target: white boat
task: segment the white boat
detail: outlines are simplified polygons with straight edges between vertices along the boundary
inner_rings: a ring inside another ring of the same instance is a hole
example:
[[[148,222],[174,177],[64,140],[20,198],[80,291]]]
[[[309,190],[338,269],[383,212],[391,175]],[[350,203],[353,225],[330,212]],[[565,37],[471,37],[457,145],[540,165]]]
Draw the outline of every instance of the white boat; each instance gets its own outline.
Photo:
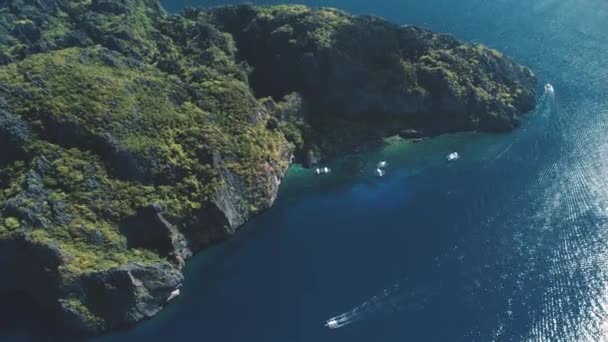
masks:
[[[335,319],[329,319],[325,325],[331,329],[335,329],[339,328],[339,322]]]
[[[331,172],[331,171],[332,170],[327,167],[324,167],[320,168],[316,168],[316,170],[315,171],[317,175],[328,174]]]
[[[388,162],[386,161],[382,161],[377,164],[377,168],[381,168],[379,169],[386,168],[388,166]]]
[[[544,88],[546,93],[550,93],[550,94],[554,93],[554,88],[551,84],[547,83],[548,84],[545,84]]]
[[[385,170],[381,168],[377,168],[376,170],[376,174],[380,177],[383,177],[386,173],[386,171]]]
[[[451,153],[445,158],[449,161],[455,161],[459,159],[460,157],[458,153],[459,152],[453,152]]]
[[[180,296],[181,292],[181,290],[179,289],[177,289],[172,292],[171,293],[166,302],[169,302]]]

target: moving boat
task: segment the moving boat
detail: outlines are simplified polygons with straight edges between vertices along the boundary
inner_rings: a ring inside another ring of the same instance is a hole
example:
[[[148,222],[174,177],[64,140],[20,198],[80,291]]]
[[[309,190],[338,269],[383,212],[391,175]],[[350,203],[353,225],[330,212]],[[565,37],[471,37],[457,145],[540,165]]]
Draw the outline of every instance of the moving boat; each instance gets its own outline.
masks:
[[[331,329],[335,329],[339,328],[339,322],[335,319],[329,319],[325,325],[326,326]]]

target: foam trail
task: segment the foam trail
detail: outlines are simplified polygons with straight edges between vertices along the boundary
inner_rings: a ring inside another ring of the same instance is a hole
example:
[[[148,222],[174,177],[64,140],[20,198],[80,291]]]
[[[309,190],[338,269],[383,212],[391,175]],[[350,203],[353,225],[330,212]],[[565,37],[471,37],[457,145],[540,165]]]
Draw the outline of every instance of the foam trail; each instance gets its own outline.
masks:
[[[390,288],[386,289],[381,293],[364,302],[358,306],[350,310],[330,318],[325,322],[325,326],[331,329],[338,329],[357,322],[374,317],[399,311],[405,308],[414,309],[419,308],[426,298],[425,294],[419,291],[403,291],[398,283]]]
[[[553,108],[555,100],[555,91],[554,86],[547,82],[544,87],[544,91],[542,95],[538,98],[537,102],[536,111],[542,113],[542,116],[546,116]]]
[[[539,101],[540,103],[544,103],[546,102],[550,105],[552,105],[555,99],[555,90],[552,84],[548,83],[544,85],[544,92],[542,96],[540,97]]]
[[[537,104],[534,111],[541,117],[548,117],[554,109],[555,97],[555,90],[551,84],[547,83],[544,87],[544,91],[542,95],[538,98]],[[521,135],[515,140],[510,143],[499,153],[489,162],[492,163],[500,159],[511,150],[511,148],[521,139]]]
[[[512,142],[495,157],[493,158],[495,159],[491,160],[491,163],[496,161],[498,160],[504,155],[512,148],[515,143],[516,142]]]
[[[393,288],[384,290],[380,295],[375,296],[356,307],[339,315],[333,317],[327,320],[325,326],[331,329],[337,329],[362,320],[372,316],[379,312],[383,311],[385,309],[389,309],[392,305],[390,300],[392,295],[399,290],[399,285],[395,285]]]

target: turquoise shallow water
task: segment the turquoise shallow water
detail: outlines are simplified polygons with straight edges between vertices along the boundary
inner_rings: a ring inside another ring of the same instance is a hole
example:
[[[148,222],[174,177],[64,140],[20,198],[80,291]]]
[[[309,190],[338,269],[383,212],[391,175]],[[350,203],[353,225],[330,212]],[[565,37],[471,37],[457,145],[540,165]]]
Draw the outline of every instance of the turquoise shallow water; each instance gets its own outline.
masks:
[[[333,174],[319,178],[307,170],[292,168],[275,207],[253,220],[231,241],[191,260],[187,268],[183,296],[156,318],[127,331],[102,336],[94,341],[129,341],[202,340],[214,342],[266,341],[270,342],[375,341],[600,341],[608,339],[608,203],[608,59],[608,3],[600,0],[543,0],[539,1],[429,0],[330,0],[329,4],[358,13],[373,13],[399,23],[411,23],[489,45],[530,66],[539,76],[539,107],[525,119],[521,129],[506,135],[463,134],[444,136],[417,144],[390,142],[385,147],[332,163]],[[0,336],[1,341],[45,340],[17,330]],[[388,160],[387,176],[380,178],[374,174],[376,162]],[[445,155],[457,150],[462,158],[454,163],[446,162]],[[553,83],[556,96],[543,94],[542,83]],[[340,328],[331,330],[323,325],[332,317]],[[172,2],[165,5],[173,10],[184,3]]]

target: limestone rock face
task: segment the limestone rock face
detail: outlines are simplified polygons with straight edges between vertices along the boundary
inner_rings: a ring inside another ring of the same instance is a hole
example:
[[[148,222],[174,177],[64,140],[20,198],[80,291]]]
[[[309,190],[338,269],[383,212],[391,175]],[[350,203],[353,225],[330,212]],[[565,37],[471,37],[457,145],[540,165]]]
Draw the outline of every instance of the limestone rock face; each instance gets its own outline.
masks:
[[[373,17],[356,17],[334,9],[313,9],[302,6],[255,7],[244,5],[202,10],[187,10],[179,15],[167,15],[156,0],[0,0],[0,261],[0,291],[24,290],[43,307],[54,311],[66,327],[79,332],[96,333],[129,326],[156,314],[183,280],[181,270],[190,256],[233,235],[244,223],[273,204],[288,167],[295,160],[309,167],[395,133],[417,138],[446,132],[468,130],[505,131],[517,127],[519,117],[535,106],[533,72],[491,49],[409,26],[401,27]]]
[[[168,221],[163,215],[163,210],[161,205],[153,205],[140,209],[137,214],[124,220],[119,226],[120,232],[126,237],[128,248],[144,248],[153,251],[162,257],[169,258],[177,263],[180,267],[184,266],[185,260],[192,256],[192,251],[186,238],[179,229]]]
[[[55,245],[40,244],[21,235],[8,239],[0,239],[0,276],[3,280],[0,285],[0,292],[12,293],[17,292],[21,293],[25,292],[29,294],[34,301],[39,304],[41,308],[53,308],[60,293],[59,286],[59,267],[65,262],[62,251]]]
[[[165,306],[171,293],[182,283],[183,277],[180,271],[169,263],[161,263],[146,265],[132,263],[118,268],[83,275],[62,288],[69,298],[59,298],[60,307],[66,321],[72,329],[93,332],[100,332],[109,328],[124,327],[134,324],[143,319],[152,317]]]

